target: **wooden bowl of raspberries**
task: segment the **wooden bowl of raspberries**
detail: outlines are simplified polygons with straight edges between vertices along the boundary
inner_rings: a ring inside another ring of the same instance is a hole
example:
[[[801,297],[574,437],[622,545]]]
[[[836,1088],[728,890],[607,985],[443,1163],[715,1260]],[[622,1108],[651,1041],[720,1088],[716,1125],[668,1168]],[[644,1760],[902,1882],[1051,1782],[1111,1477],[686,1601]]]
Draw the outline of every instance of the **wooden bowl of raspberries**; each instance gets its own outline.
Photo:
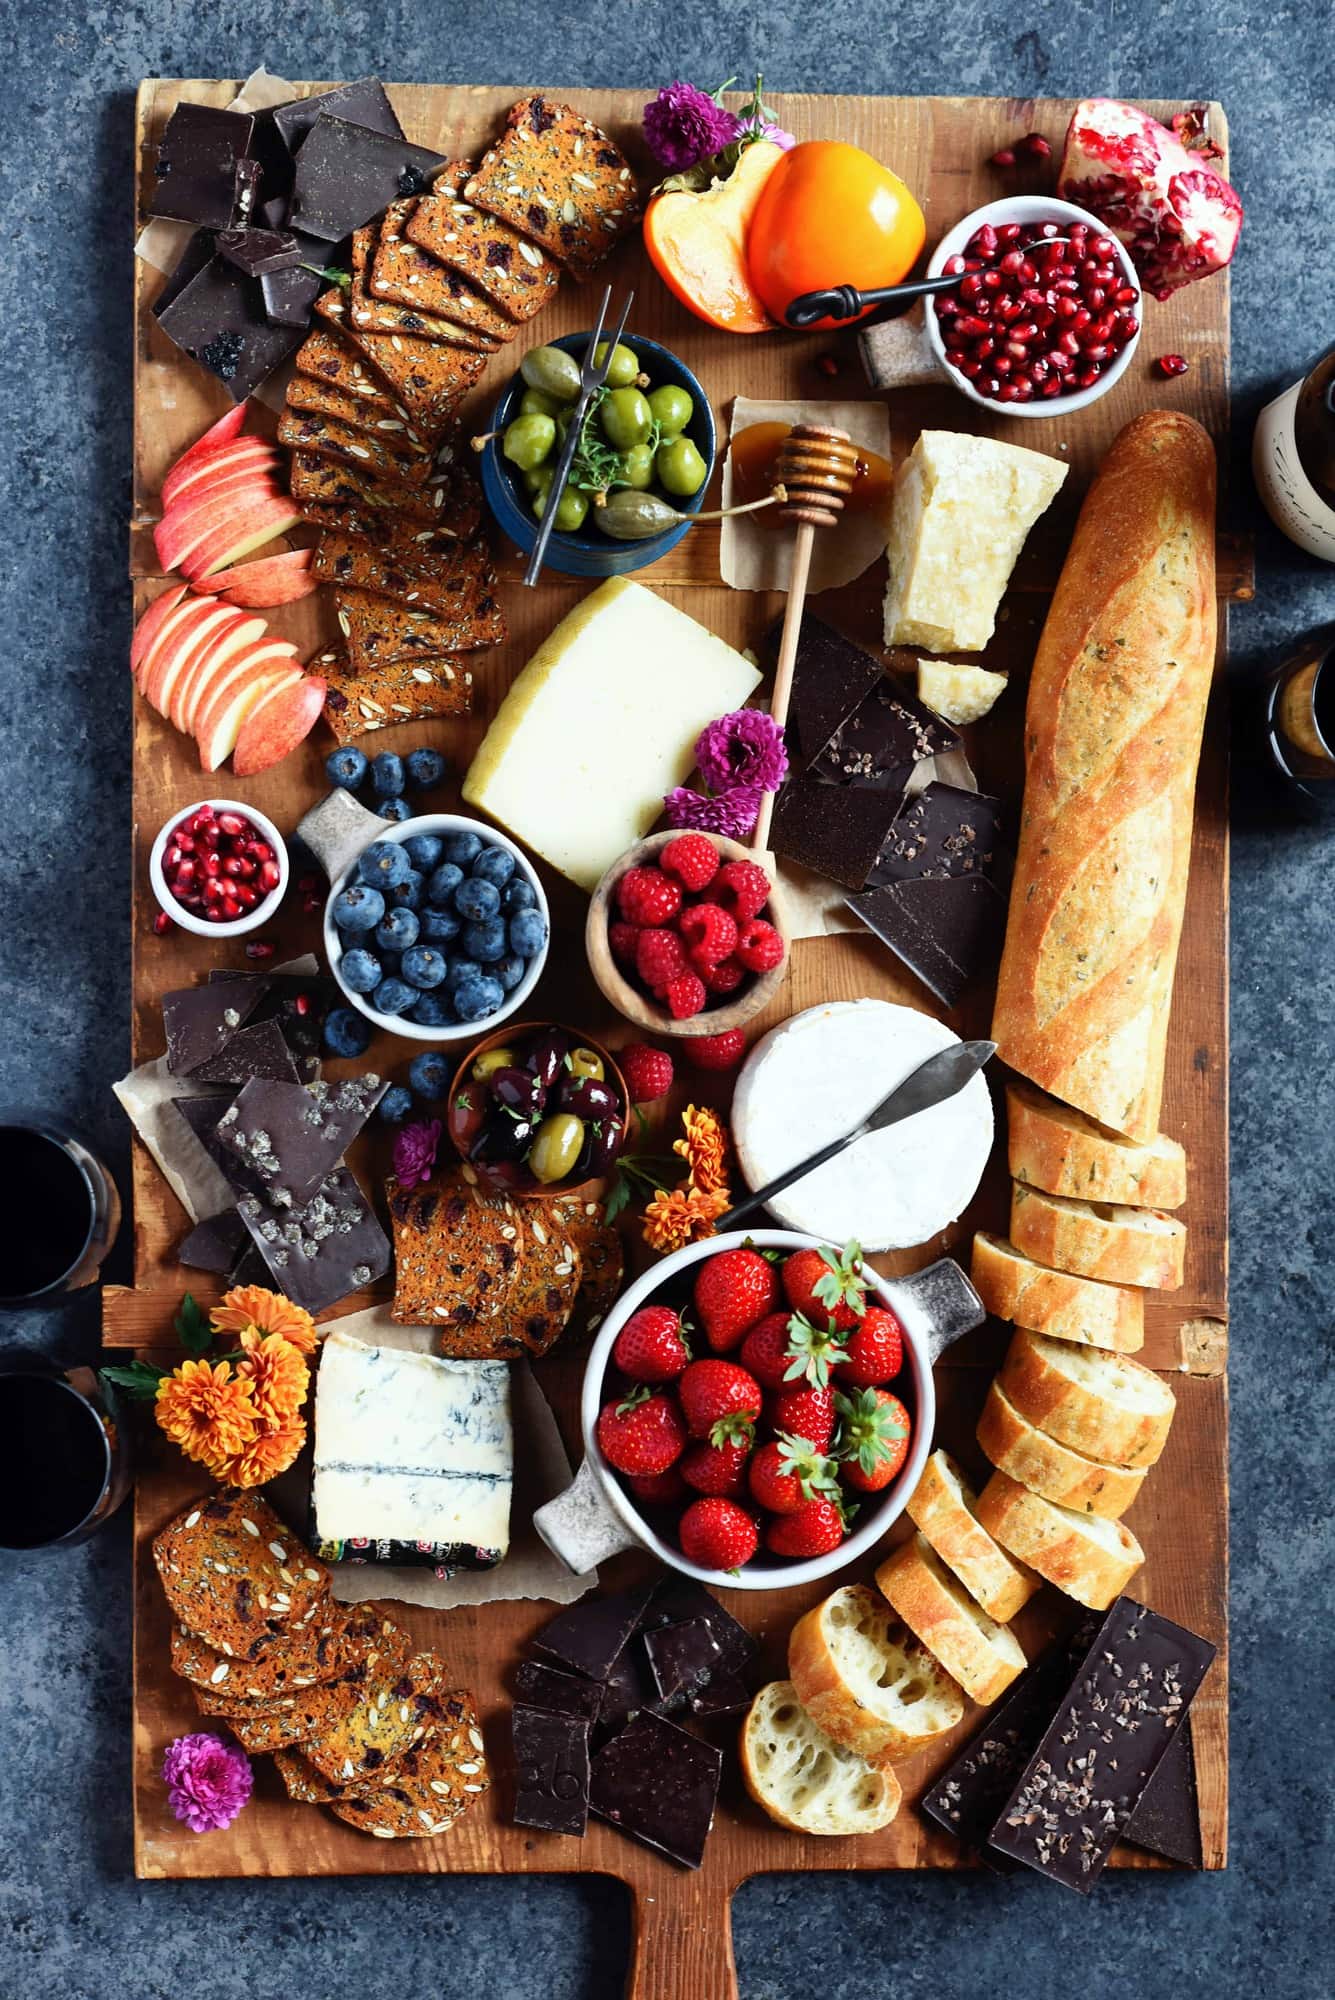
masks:
[[[772,1003],[787,974],[792,940],[771,868],[754,851],[725,836],[694,831],[668,831],[649,836],[625,852],[603,876],[592,897],[586,928],[586,949],[592,971],[603,996],[630,1022],[661,1037],[714,1036],[742,1026]]]

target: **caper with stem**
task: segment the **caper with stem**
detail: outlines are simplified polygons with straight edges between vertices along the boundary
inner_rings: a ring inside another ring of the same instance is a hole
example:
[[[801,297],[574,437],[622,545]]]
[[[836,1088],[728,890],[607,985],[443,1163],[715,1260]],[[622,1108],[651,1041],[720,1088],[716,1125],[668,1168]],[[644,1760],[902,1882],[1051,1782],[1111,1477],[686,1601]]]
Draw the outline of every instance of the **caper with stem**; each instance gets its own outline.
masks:
[[[522,471],[537,468],[550,455],[556,440],[556,425],[551,417],[539,414],[517,417],[506,427],[502,447],[505,457]]]
[[[633,491],[625,488],[612,492],[602,506],[597,508],[593,517],[598,527],[612,539],[631,541],[650,539],[670,528],[756,511],[787,501],[787,491],[780,483],[764,498],[725,509],[693,514],[683,514],[653,494]]]
[[[612,350],[605,379],[608,387],[612,389],[631,386],[641,386],[649,379],[643,375],[638,357],[632,349],[623,343],[618,343]],[[595,349],[595,366],[601,367],[608,352],[608,343],[602,340]]]
[[[555,346],[541,346],[527,352],[520,363],[520,372],[525,384],[561,402],[574,402],[580,392],[580,368],[572,355]]]

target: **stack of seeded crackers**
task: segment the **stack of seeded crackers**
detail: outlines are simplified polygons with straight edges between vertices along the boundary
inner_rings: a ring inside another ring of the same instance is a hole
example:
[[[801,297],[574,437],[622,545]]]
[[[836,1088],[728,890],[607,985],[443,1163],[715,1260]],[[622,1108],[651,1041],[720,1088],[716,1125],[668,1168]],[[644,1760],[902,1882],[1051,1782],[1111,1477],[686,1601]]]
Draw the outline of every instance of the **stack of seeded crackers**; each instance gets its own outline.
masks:
[[[292,1799],[327,1805],[339,1818],[381,1838],[428,1837],[446,1832],[489,1785],[473,1696],[448,1687],[448,1672],[438,1656],[417,1650],[383,1605],[370,1601],[346,1608],[332,1599],[328,1569],[295,1539],[260,1496],[233,1491],[199,1501],[154,1538],[154,1560],[176,1624],[172,1640],[172,1669],[191,1683],[202,1715],[221,1721],[248,1752],[272,1754]]]
[[[485,545],[479,538],[482,500],[456,413],[493,355],[536,315],[555,293],[563,270],[585,279],[640,217],[638,190],[628,161],[606,134],[571,108],[533,95],[510,108],[501,136],[478,163],[452,161],[422,194],[407,195],[351,237],[350,280],[317,298],[315,327],[298,352],[278,437],[292,451],[291,489],[305,519],[322,529],[314,570],[335,589],[340,639],[314,666],[328,681],[327,716],[341,743],[398,721],[468,712],[472,695],[471,653],[502,641],[506,630]]]

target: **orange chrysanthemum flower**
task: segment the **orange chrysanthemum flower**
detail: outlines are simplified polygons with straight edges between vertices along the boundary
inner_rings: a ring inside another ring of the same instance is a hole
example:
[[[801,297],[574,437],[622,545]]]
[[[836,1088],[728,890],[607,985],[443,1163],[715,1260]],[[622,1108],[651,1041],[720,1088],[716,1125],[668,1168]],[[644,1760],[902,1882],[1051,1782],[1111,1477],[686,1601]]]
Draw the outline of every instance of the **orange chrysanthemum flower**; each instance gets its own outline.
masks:
[[[279,1334],[305,1357],[315,1353],[318,1338],[315,1324],[310,1314],[277,1292],[253,1285],[231,1289],[212,1311],[210,1317],[214,1331],[241,1333],[248,1327],[254,1326],[261,1334]]]
[[[686,1186],[657,1192],[645,1209],[643,1239],[653,1249],[660,1252],[674,1251],[714,1234],[714,1224],[730,1204],[730,1198],[725,1189],[705,1190],[695,1187]]]
[[[289,1468],[298,1456],[306,1437],[306,1425],[299,1416],[291,1416],[264,1428],[240,1451],[220,1464],[209,1466],[220,1483],[243,1488],[250,1488],[264,1484]]]
[[[728,1192],[727,1171],[727,1137],[719,1115],[710,1108],[688,1105],[683,1113],[683,1136],[675,1141],[673,1149],[686,1160],[690,1185],[705,1193]]]
[[[155,1412],[159,1427],[187,1456],[212,1467],[215,1460],[243,1451],[256,1436],[257,1416],[249,1383],[234,1378],[229,1364],[190,1359],[158,1383]]]
[[[280,1421],[295,1414],[304,1402],[309,1387],[310,1373],[301,1352],[281,1334],[261,1334],[253,1325],[243,1329],[240,1335],[243,1357],[235,1363],[237,1378],[250,1384],[250,1392],[257,1411],[264,1422]]]

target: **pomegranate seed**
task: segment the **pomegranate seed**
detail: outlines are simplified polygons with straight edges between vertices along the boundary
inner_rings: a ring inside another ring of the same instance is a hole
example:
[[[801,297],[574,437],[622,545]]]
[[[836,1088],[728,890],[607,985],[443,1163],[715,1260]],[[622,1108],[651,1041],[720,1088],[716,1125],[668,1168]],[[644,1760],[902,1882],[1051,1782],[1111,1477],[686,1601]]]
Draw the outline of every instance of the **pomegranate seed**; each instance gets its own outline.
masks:
[[[256,940],[248,941],[245,947],[246,956],[254,960],[266,960],[274,955],[274,944]]]
[[[1113,294],[1113,302],[1120,307],[1136,305],[1139,296],[1135,288],[1128,286],[1122,286]]]
[[[985,364],[984,360],[973,356],[966,356],[959,359],[955,364],[961,372],[971,379],[978,377],[983,371]]]
[[[185,857],[178,865],[171,879],[173,890],[177,892],[193,883],[197,872],[195,860]]]
[[[1174,353],[1160,356],[1156,360],[1154,365],[1158,374],[1165,379],[1183,375],[1188,371],[1189,363],[1182,355]]]
[[[1080,352],[1080,342],[1077,334],[1069,329],[1059,337],[1057,345],[1058,351],[1065,353],[1073,357]]]
[[[976,250],[979,255],[988,259],[994,255],[998,246],[998,233],[992,225],[986,224],[981,227],[976,234],[970,247]]]
[[[1051,156],[1052,148],[1050,142],[1042,135],[1036,132],[1032,132],[1019,142],[1018,150],[1032,158],[1046,159]]]
[[[264,893],[271,893],[278,885],[281,878],[279,867],[274,860],[264,861],[260,866],[258,879],[261,889]]]
[[[997,293],[1003,289],[1003,281],[999,271],[988,269],[981,275],[981,283],[985,292],[990,293]]]
[[[998,244],[1009,246],[1018,242],[1021,234],[1021,225],[1014,223],[1005,223],[997,227],[996,232]]]
[[[981,289],[981,282],[979,276],[976,272],[970,272],[962,279],[959,289],[960,297],[967,302],[972,302],[977,298]]]
[[[984,320],[972,315],[960,315],[955,322],[955,329],[963,339],[973,339],[986,335],[987,329]]]
[[[1081,389],[1091,387],[1100,377],[1101,369],[1097,366],[1090,366],[1081,370],[1076,377],[1077,386]]]
[[[833,353],[825,352],[816,358],[815,365],[818,371],[827,378],[833,378],[840,373],[841,365],[838,359]]]
[[[943,270],[946,275],[960,275],[966,270],[965,261],[961,254],[957,253],[946,260]]]
[[[1119,330],[1124,341],[1128,341],[1135,336],[1139,329],[1139,321],[1133,314],[1123,313],[1118,316]]]
[[[1030,377],[1036,385],[1041,385],[1051,378],[1052,372],[1048,362],[1041,357],[1031,362],[1029,371]]]
[[[1028,347],[1025,341],[1013,337],[1005,343],[1004,354],[1015,363],[1026,359],[1028,352]]]
[[[196,850],[196,839],[188,832],[178,829],[174,841],[175,847],[185,854],[193,854]]]
[[[242,915],[243,907],[240,901],[235,895],[225,893],[219,908],[224,921],[234,921]]]
[[[1062,394],[1062,385],[1059,377],[1054,376],[1043,384],[1039,392],[1045,399]]]
[[[1106,301],[1106,290],[1101,286],[1096,285],[1088,288],[1085,294],[1085,301],[1090,311],[1097,314],[1102,311]]]
[[[1087,363],[1103,365],[1112,358],[1113,350],[1107,343],[1101,342],[1084,348],[1084,358]]]
[[[223,812],[216,817],[219,830],[231,838],[236,838],[248,832],[248,823],[240,816],[232,812]]]
[[[993,357],[992,366],[995,373],[1000,377],[1005,378],[1011,373],[1014,364],[1009,355],[1003,353]]]
[[[206,804],[195,810],[188,823],[189,830],[196,833],[212,823],[215,818],[215,813],[213,807]]]
[[[222,868],[223,874],[230,878],[235,878],[244,864],[244,858],[229,854],[222,862]]]
[[[1012,168],[1016,162],[1015,152],[1009,148],[1000,148],[990,156],[990,165],[999,168]]]
[[[1022,269],[1026,262],[1022,251],[1018,249],[1011,249],[1001,258],[998,268],[1004,273],[1017,273]]]
[[[259,863],[274,859],[274,852],[271,846],[267,841],[260,838],[256,838],[247,841],[245,851]]]
[[[306,993],[299,993],[293,1001],[294,1012],[301,1018],[305,1018],[309,1013],[313,1003],[310,995]],[[303,878],[309,880],[312,878]]]
[[[156,935],[162,936],[175,927],[174,921],[166,911],[159,911],[153,921],[153,929]]]
[[[234,892],[234,899],[242,909],[249,911],[256,907],[260,899],[259,893],[254,884],[241,882],[235,885]]]
[[[1078,309],[1075,300],[1063,294],[1058,296],[1054,300],[1053,309],[1057,317],[1063,320],[1071,320]]]
[[[234,865],[234,872],[238,880],[251,880],[257,874],[258,864],[247,856],[233,857]]]
[[[1108,259],[1115,256],[1116,246],[1111,238],[1102,235],[1093,239],[1090,246],[1092,254],[1102,259]]]

